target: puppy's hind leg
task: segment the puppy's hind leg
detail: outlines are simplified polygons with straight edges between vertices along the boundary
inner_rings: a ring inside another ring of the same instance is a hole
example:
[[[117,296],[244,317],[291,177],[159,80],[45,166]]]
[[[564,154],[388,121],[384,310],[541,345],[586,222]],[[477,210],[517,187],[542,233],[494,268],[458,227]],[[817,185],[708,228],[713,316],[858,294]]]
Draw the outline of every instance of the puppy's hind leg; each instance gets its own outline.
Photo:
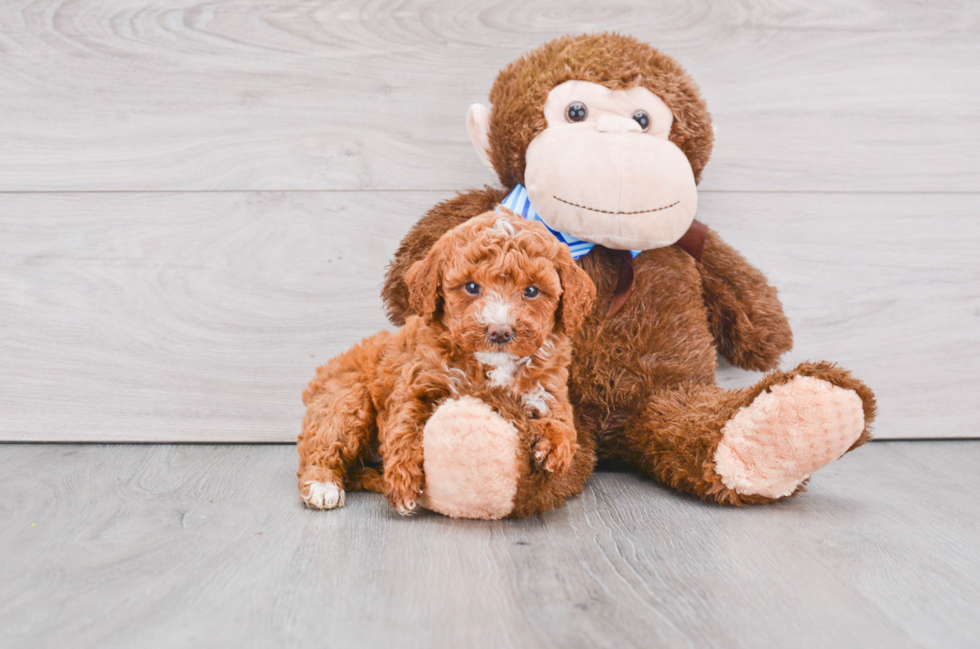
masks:
[[[302,433],[298,441],[300,468],[298,473],[300,493],[305,503],[312,508],[327,509],[342,507],[345,503],[345,484],[349,469],[367,445],[374,427],[376,417],[365,378],[348,375],[346,380],[331,379],[325,388],[309,400]]]

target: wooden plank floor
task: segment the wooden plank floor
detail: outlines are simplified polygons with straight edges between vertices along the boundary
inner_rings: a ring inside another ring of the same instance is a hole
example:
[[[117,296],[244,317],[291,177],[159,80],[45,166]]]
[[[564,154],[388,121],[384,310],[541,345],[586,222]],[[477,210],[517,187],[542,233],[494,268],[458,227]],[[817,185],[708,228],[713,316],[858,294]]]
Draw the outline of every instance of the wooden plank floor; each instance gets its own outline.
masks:
[[[0,445],[0,646],[43,648],[218,646],[439,647],[835,647],[975,647],[980,633],[980,505],[980,441],[952,442],[879,442],[863,448],[818,473],[806,494],[773,506],[737,510],[702,504],[628,473],[601,473],[565,508],[525,521],[458,521],[428,513],[406,520],[389,511],[378,494],[351,494],[346,508],[329,513],[304,509],[294,491],[295,448],[287,445]]]

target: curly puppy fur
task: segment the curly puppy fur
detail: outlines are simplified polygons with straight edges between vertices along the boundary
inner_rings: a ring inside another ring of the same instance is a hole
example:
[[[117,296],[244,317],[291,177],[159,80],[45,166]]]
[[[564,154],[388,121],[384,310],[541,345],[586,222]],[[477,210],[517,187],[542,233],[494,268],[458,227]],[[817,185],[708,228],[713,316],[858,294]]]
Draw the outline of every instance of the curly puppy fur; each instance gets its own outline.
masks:
[[[846,371],[828,363],[805,363],[789,372],[773,372],[752,388],[730,391],[715,386],[716,351],[737,367],[760,371],[776,369],[780,356],[792,347],[792,334],[776,292],[764,276],[713,231],[708,232],[700,263],[675,245],[643,252],[634,260],[635,284],[630,298],[612,318],[604,317],[619,277],[620,255],[599,246],[578,262],[598,288],[595,306],[574,338],[569,387],[580,443],[595,442],[600,457],[629,463],[669,486],[713,502],[732,505],[768,503],[774,499],[739,493],[725,486],[715,470],[714,458],[727,421],[761,393],[799,376],[812,376],[857,393],[862,403],[865,427],[851,449],[867,442],[875,412],[874,393]],[[630,37],[612,34],[559,38],[517,60],[500,73],[491,92],[490,157],[504,189],[489,188],[466,192],[436,206],[407,233],[390,266],[382,293],[390,320],[401,324],[413,310],[405,277],[410,266],[423,256],[444,232],[495,206],[516,183],[524,183],[525,152],[529,143],[547,126],[542,109],[550,89],[566,80],[579,79],[622,90],[640,85],[660,96],[672,111],[675,120],[669,137],[687,156],[698,179],[713,147],[710,117],[694,83],[673,59]]]
[[[423,259],[406,271],[406,297],[415,313],[397,333],[381,332],[320,367],[303,396],[307,410],[298,444],[300,460],[299,483],[302,499],[312,507],[331,508],[343,505],[344,489],[383,490],[392,506],[404,515],[414,512],[424,485],[422,444],[424,426],[436,408],[448,399],[468,396],[480,399],[514,424],[528,444],[521,481],[549,487],[517,493],[511,515],[520,516],[552,508],[582,490],[596,460],[592,440],[579,448],[567,391],[570,339],[591,309],[596,289],[588,277],[573,261],[569,251],[541,226],[514,215],[488,212],[442,234]],[[370,465],[378,453],[382,464],[380,474]]]

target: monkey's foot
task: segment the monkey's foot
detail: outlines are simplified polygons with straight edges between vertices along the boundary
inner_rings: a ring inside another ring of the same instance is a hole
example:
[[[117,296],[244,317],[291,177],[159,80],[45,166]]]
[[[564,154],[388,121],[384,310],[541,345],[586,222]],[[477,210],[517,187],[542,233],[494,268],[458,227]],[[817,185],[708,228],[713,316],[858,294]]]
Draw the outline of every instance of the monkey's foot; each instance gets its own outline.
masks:
[[[714,455],[715,469],[725,486],[740,494],[779,498],[790,495],[816,470],[839,458],[858,440],[865,428],[865,416],[861,399],[855,391],[836,386],[827,381],[809,376],[797,376],[760,394],[748,405],[738,410],[722,429],[723,436]]]
[[[487,404],[475,398],[466,396],[456,400],[449,400],[437,408],[426,424],[423,435],[425,485],[421,500],[424,507],[451,517],[485,519],[501,519],[513,510],[520,474],[519,456],[521,445],[517,429]]]

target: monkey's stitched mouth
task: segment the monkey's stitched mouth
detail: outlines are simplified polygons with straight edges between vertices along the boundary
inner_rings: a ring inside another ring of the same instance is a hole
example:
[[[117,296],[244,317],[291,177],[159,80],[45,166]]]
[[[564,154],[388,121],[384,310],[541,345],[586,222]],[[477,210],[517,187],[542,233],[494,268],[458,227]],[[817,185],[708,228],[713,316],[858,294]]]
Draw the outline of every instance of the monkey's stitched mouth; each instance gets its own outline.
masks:
[[[600,213],[619,215],[632,215],[656,212],[668,209],[679,204],[679,200],[668,205],[653,209],[627,212],[619,211],[612,211],[597,209],[574,203],[553,195],[553,198],[568,205],[583,209]]]

